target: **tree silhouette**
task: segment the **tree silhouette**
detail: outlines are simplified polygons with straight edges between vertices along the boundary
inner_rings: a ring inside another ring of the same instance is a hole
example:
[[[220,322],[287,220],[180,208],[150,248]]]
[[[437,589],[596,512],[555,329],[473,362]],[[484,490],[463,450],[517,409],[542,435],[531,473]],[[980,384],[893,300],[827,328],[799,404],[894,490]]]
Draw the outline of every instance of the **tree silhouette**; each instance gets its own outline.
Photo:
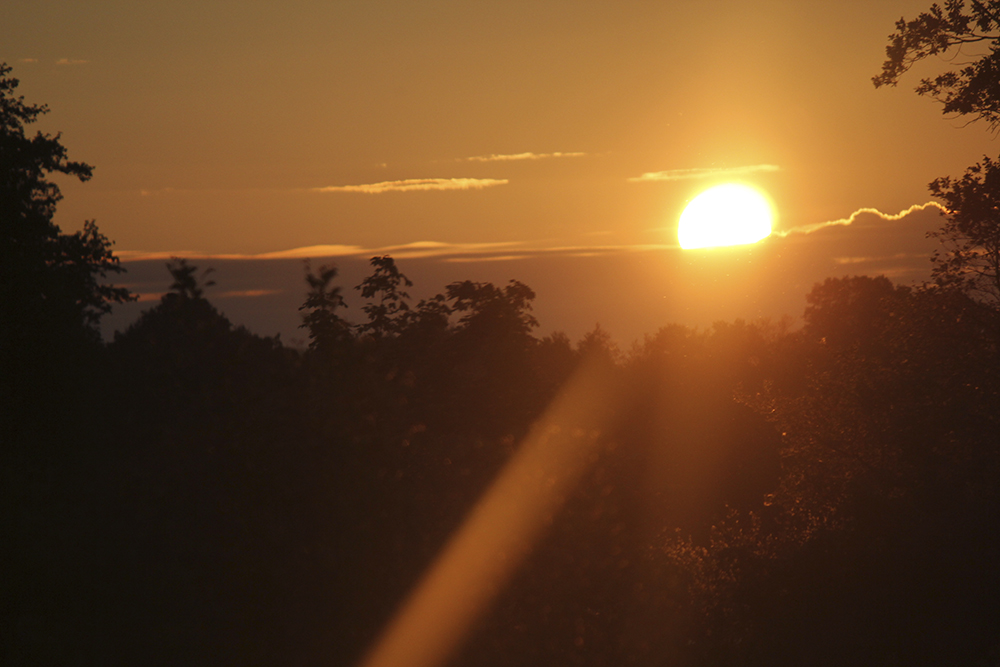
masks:
[[[955,287],[996,311],[1000,308],[1000,195],[1000,163],[984,156],[983,161],[970,167],[960,180],[944,177],[936,179],[930,186],[931,192],[944,202],[949,212],[942,228],[930,234],[941,242],[943,248],[936,251],[931,259],[934,263],[933,275],[937,284],[943,287]]]
[[[310,338],[310,349],[327,355],[351,339],[350,325],[338,315],[337,310],[347,307],[340,293],[342,288],[331,285],[339,272],[335,266],[321,266],[316,273],[312,272],[309,262],[305,260],[306,280],[309,287],[305,301],[299,310],[303,312],[303,324],[299,327],[308,329]]]
[[[912,20],[900,19],[886,49],[887,58],[881,74],[872,78],[875,86],[896,85],[900,77],[917,62],[931,56],[942,56],[956,47],[979,43],[986,47],[986,52],[963,61],[960,67],[921,81],[915,92],[941,101],[945,112],[986,120],[995,129],[1000,121],[1000,0],[948,0],[943,7],[935,4]],[[985,156],[983,161],[970,167],[962,178],[941,177],[929,184],[929,191],[945,203],[947,220],[941,229],[928,235],[938,239],[943,247],[933,255],[933,276],[938,287],[956,288],[995,310],[1000,306],[1000,220],[996,212],[1000,199],[1000,164]]]
[[[19,84],[8,65],[0,63],[0,433],[0,439],[17,442],[19,430],[34,421],[44,432],[51,432],[60,414],[66,414],[84,398],[94,397],[83,388],[92,388],[100,372],[92,366],[100,353],[99,319],[116,303],[132,300],[128,290],[105,284],[106,276],[123,271],[111,249],[111,242],[99,232],[94,221],[85,222],[81,231],[66,235],[52,220],[61,195],[58,186],[49,179],[50,174],[64,174],[85,181],[92,177],[92,166],[69,160],[59,137],[40,133],[29,136],[25,129],[48,111],[46,106],[29,104],[14,94]]]
[[[715,524],[707,540],[668,540],[666,552],[692,596],[688,604],[702,612],[701,629],[691,640],[701,664],[939,664],[943,662],[974,664],[995,650],[995,638],[987,628],[1000,611],[995,601],[998,542],[985,528],[997,506],[997,407],[996,352],[951,291],[894,286],[885,278],[855,277],[825,281],[808,294],[805,328],[789,337],[798,381],[769,377],[748,400],[781,434],[781,473],[776,486],[755,510],[735,512]]]
[[[920,60],[933,56],[942,56],[955,47],[973,44],[983,44],[989,48],[986,53],[970,60],[962,58],[960,67],[921,81],[916,90],[917,94],[929,96],[943,103],[943,112],[974,116],[987,121],[994,128],[1000,121],[1000,52],[994,47],[1000,36],[1000,3],[996,0],[973,0],[967,5],[964,0],[947,0],[943,7],[935,3],[926,11],[909,21],[901,18],[896,24],[896,32],[890,36],[890,43],[886,48],[887,59],[883,65],[882,73],[872,78],[876,88],[885,85],[895,86],[901,76]]]
[[[597,323],[593,329],[585,334],[578,344],[577,349],[579,354],[583,357],[592,357],[601,359],[603,363],[612,365],[621,360],[622,354],[614,342],[610,334]]]
[[[537,326],[538,322],[530,313],[535,294],[529,287],[516,280],[511,280],[508,285],[501,289],[496,287],[491,283],[478,283],[470,281],[455,282],[447,286],[447,295],[452,304],[453,311],[463,313],[459,320],[460,327],[471,332],[482,333],[493,332],[493,335],[523,337],[529,335],[532,328]]]
[[[206,277],[214,271],[211,267],[203,271],[200,281],[196,275],[197,267],[189,265],[185,258],[176,258],[166,265],[173,279],[170,289],[180,298],[187,300],[195,300],[203,298],[204,288],[214,286],[215,282]]]
[[[451,395],[446,402],[463,415],[473,429],[494,436],[516,423],[516,429],[526,428],[531,414],[528,406],[536,402],[528,390],[532,383],[533,369],[530,362],[530,353],[536,342],[530,332],[538,323],[530,312],[535,294],[529,287],[512,279],[504,288],[488,283],[462,281],[449,284],[446,289],[446,296],[452,312],[460,315],[452,333],[449,349],[454,371],[449,380]]]
[[[207,274],[179,258],[166,265],[173,280],[172,288],[107,347],[115,382],[110,396],[120,411],[113,425],[115,455],[108,464],[117,474],[110,506],[115,508],[108,568],[115,572],[101,587],[115,592],[111,597],[141,601],[105,607],[103,624],[114,639],[104,651],[120,657],[119,665],[146,658],[157,648],[154,662],[211,661],[224,658],[246,664],[280,661],[267,657],[282,646],[270,579],[292,555],[290,534],[303,538],[293,525],[298,510],[289,500],[310,482],[310,470],[319,463],[308,455],[307,440],[295,418],[302,399],[296,388],[297,354],[273,338],[260,337],[232,323],[204,297]],[[271,596],[266,608],[254,601]]]
[[[855,276],[848,278],[828,278],[822,283],[816,284],[806,297],[807,304],[803,317],[805,321],[804,333],[807,339],[820,343],[828,349],[843,351],[854,346],[871,346],[882,340],[884,332],[890,321],[890,315],[899,311],[911,292],[909,288],[896,286],[886,277]],[[863,350],[870,355],[871,350]]]
[[[398,270],[392,257],[388,256],[372,257],[370,263],[375,269],[374,273],[366,278],[355,289],[361,291],[362,298],[378,300],[368,302],[362,309],[370,320],[358,326],[360,333],[369,333],[376,338],[398,334],[405,324],[405,317],[409,312],[409,307],[406,301],[410,296],[399,286],[412,287],[413,283]]]
[[[123,332],[116,333],[111,350],[122,374],[133,387],[132,393],[148,404],[144,407],[159,413],[174,414],[193,411],[209,419],[213,409],[234,405],[244,393],[264,390],[247,379],[282,361],[281,344],[275,339],[257,337],[241,326],[237,328],[203,296],[204,288],[215,283],[204,280],[211,270],[204,271],[199,281],[198,269],[183,259],[175,259],[166,265],[173,279],[171,291],[164,295],[156,306],[146,311]]]
[[[93,167],[81,162],[70,161],[58,135],[37,134],[29,139],[24,129],[49,110],[43,105],[29,105],[13,94],[20,82],[9,75],[11,67],[0,63],[0,323],[0,343],[5,367],[15,350],[20,357],[27,351],[41,346],[57,347],[71,339],[98,339],[97,324],[101,316],[110,310],[111,304],[131,300],[128,290],[103,284],[102,279],[123,270],[110,250],[111,242],[101,234],[93,221],[87,221],[80,232],[65,235],[52,220],[61,195],[58,186],[46,177],[53,173],[62,173],[86,181],[92,176]]]

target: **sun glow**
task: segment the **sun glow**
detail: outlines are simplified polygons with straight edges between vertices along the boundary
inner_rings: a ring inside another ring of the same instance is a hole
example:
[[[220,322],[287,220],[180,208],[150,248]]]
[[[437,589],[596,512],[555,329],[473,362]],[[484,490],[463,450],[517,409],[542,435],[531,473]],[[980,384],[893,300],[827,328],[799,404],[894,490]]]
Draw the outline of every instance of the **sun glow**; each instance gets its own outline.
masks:
[[[690,202],[681,214],[678,231],[678,239],[682,248],[691,249],[756,243],[770,235],[773,215],[771,204],[761,192],[746,185],[730,183],[713,187],[701,193]]]

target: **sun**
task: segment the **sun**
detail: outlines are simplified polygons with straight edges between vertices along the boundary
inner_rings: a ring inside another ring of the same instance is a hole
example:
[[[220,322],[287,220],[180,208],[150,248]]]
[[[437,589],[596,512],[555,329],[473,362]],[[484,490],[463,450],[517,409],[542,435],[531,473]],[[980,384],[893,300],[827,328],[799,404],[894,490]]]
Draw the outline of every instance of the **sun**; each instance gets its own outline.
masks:
[[[754,188],[742,184],[728,183],[713,187],[700,193],[686,207],[680,217],[678,232],[678,240],[682,248],[689,249],[750,244],[758,242],[770,235],[773,215],[771,204],[766,196]]]

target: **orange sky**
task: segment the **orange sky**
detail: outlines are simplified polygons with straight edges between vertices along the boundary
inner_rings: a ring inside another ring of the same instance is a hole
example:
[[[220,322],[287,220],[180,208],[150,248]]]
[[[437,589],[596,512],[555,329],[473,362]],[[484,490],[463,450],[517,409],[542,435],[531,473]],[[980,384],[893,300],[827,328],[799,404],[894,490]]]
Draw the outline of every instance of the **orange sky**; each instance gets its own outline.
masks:
[[[778,207],[780,230],[808,229],[870,207],[892,214],[929,200],[926,184],[940,175],[957,175],[994,146],[986,127],[943,118],[937,105],[912,93],[921,72],[911,73],[897,90],[872,88],[896,19],[927,9],[927,0],[806,3],[795,1],[599,2],[509,1],[504,3],[399,1],[171,2],[33,0],[8,4],[0,28],[0,59],[12,65],[27,101],[47,103],[53,111],[38,124],[45,131],[60,131],[72,157],[96,165],[95,179],[86,184],[66,183],[57,221],[68,231],[93,218],[125,259],[152,253],[202,255],[317,254],[313,246],[348,246],[351,253],[418,244],[421,254],[461,252],[465,261],[539,253],[570,256],[674,245],[678,213],[695,194],[722,180],[741,180],[766,189]],[[820,231],[765,242],[798,255],[804,264],[901,272],[895,244],[868,253],[857,225],[837,227],[853,238],[854,258],[896,257],[882,264],[845,261]],[[884,223],[903,248],[924,233],[925,219],[913,225]],[[675,266],[691,259],[663,247],[661,261]],[[947,64],[938,60],[920,71],[937,71]]]

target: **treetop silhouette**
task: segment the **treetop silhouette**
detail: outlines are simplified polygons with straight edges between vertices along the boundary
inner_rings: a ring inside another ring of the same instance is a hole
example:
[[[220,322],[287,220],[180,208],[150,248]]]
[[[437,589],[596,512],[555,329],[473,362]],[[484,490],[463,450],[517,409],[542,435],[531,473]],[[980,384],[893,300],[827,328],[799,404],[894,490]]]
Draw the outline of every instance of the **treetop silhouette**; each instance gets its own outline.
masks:
[[[447,297],[452,303],[452,310],[463,313],[458,322],[469,332],[486,333],[490,331],[505,334],[528,336],[533,328],[538,326],[538,321],[530,313],[535,294],[528,286],[516,280],[512,280],[504,288],[499,288],[490,283],[479,283],[467,280],[453,283],[447,286]]]
[[[900,77],[919,61],[931,56],[941,56],[953,48],[971,44],[982,44],[988,47],[988,52],[971,60],[962,59],[959,67],[930,78],[922,79],[915,92],[937,100],[943,104],[943,112],[947,114],[973,115],[987,121],[994,129],[1000,121],[1000,52],[994,46],[1000,37],[1000,3],[996,0],[946,0],[943,7],[936,3],[910,21],[901,18],[896,24],[896,32],[890,36],[890,43],[886,48],[887,59],[883,65],[881,73],[872,79],[876,87],[897,85]]]
[[[341,288],[332,284],[339,272],[335,266],[322,266],[314,273],[307,259],[305,263],[306,280],[309,287],[306,300],[298,310],[303,311],[301,328],[308,328],[310,339],[310,350],[326,353],[340,343],[351,338],[350,325],[337,314],[338,309],[347,307],[341,293]]]
[[[410,309],[408,304],[409,294],[399,287],[413,287],[413,282],[400,272],[391,256],[371,257],[370,264],[375,269],[373,274],[365,278],[355,289],[360,291],[363,298],[371,299],[362,309],[370,320],[358,326],[360,333],[369,333],[376,338],[399,333],[405,325]]]
[[[200,280],[196,275],[197,267],[188,264],[187,260],[183,258],[175,258],[166,265],[173,279],[170,289],[181,299],[195,300],[203,298],[205,288],[216,285],[214,280],[208,279],[208,275],[214,272],[213,268],[204,269]]]
[[[926,95],[942,102],[944,114],[972,115],[974,120],[983,119],[995,130],[1000,120],[1000,0],[947,0],[943,6],[935,4],[912,20],[900,19],[886,49],[887,58],[880,74],[872,78],[874,86],[896,85],[900,77],[918,61],[931,56],[942,56],[954,48],[977,43],[987,48],[986,52],[966,60],[957,68],[921,81],[915,92]],[[1000,220],[997,215],[1000,198],[1000,164],[985,156],[983,161],[970,167],[962,178],[941,177],[929,184],[930,191],[947,205],[946,222],[938,231],[928,234],[940,242],[942,247],[932,255],[934,281],[938,287],[956,289],[995,310],[1000,306]]]
[[[11,67],[0,63],[0,307],[4,355],[14,346],[29,344],[31,339],[61,337],[98,339],[97,322],[114,304],[132,300],[128,290],[104,284],[102,278],[124,271],[111,251],[111,242],[101,234],[93,221],[86,221],[82,231],[67,235],[52,221],[61,195],[58,186],[47,178],[51,173],[61,173],[86,181],[92,176],[93,166],[69,160],[59,135],[53,136],[39,132],[30,138],[24,129],[49,110],[43,105],[30,105],[14,93],[20,81],[10,76]]]
[[[933,276],[937,284],[943,287],[956,288],[995,310],[1000,309],[1000,221],[997,216],[1000,209],[1000,163],[984,155],[983,161],[968,168],[961,178],[940,177],[930,184],[930,191],[944,202],[949,211],[944,226],[929,235],[941,241],[942,247],[934,252],[932,259],[934,263]]]

